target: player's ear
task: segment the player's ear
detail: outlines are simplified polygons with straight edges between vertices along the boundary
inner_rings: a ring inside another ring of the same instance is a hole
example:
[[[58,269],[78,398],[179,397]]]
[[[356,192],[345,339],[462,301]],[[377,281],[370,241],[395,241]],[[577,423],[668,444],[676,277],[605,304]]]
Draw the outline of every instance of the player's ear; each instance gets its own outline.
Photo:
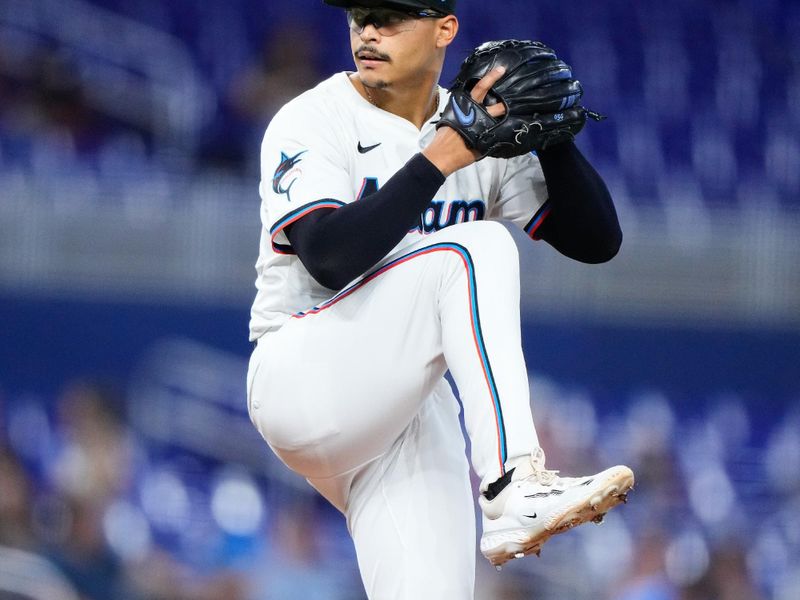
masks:
[[[459,24],[457,18],[453,15],[449,15],[441,18],[437,21],[437,48],[443,48],[451,44],[458,32]]]

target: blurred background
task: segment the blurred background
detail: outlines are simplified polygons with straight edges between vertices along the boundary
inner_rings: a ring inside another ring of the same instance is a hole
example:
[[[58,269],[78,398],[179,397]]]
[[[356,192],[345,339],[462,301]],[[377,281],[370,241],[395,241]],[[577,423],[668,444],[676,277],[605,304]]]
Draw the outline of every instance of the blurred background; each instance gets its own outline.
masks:
[[[343,519],[276,462],[247,419],[244,384],[248,354],[247,327],[259,233],[258,149],[267,122],[281,104],[336,71],[352,68],[344,16],[316,0],[0,0],[0,597],[4,600],[285,600],[353,600],[365,598]],[[585,104],[610,118],[587,126],[577,143],[604,176],[616,201],[625,236],[622,252],[610,264],[590,267],[572,263],[541,243],[532,247],[524,296],[525,340],[536,420],[550,464],[570,476],[620,462],[634,467],[638,481],[629,503],[598,527],[588,525],[548,543],[541,558],[515,562],[497,574],[479,559],[477,599],[739,600],[800,598],[800,2],[796,0],[498,0],[460,0],[461,35],[449,54],[442,82],[448,82],[471,47],[490,38],[539,38],[555,48],[585,84]]]

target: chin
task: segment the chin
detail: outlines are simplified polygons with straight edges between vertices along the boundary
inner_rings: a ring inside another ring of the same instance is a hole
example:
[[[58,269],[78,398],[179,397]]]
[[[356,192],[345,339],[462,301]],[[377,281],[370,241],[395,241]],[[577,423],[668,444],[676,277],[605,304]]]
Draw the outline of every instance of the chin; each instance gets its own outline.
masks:
[[[386,80],[376,77],[368,72],[359,71],[359,76],[363,84],[369,88],[382,90],[388,88],[390,84]]]

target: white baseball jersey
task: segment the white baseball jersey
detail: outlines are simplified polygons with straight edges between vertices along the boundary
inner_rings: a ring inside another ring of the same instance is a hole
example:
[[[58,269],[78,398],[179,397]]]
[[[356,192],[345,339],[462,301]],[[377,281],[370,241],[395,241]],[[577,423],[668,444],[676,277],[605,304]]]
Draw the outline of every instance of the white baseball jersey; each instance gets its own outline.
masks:
[[[485,220],[509,220],[533,235],[547,214],[546,187],[537,157],[528,155],[510,160],[484,159],[449,176],[406,236],[371,270],[336,294],[316,283],[293,252],[284,228],[316,209],[366,201],[435,136],[435,118],[419,129],[406,120],[369,104],[354,88],[347,73],[339,73],[286,105],[269,125],[262,148],[261,218],[263,225],[250,336],[257,341],[247,371],[248,412],[255,427],[274,453],[344,514],[354,543],[365,590],[370,600],[433,598],[473,599],[475,576],[475,522],[467,457],[458,416],[460,408],[444,375],[449,371],[458,389],[464,426],[470,441],[470,463],[485,489],[538,448],[520,327],[520,240],[507,226]],[[449,100],[446,91],[439,89],[440,108]]]
[[[262,230],[256,280],[257,293],[251,312],[250,339],[255,340],[267,331],[279,328],[291,315],[312,307],[330,297],[332,291],[317,283],[308,273],[292,249],[284,232],[286,227],[315,209],[326,207],[334,208],[363,199],[376,191],[412,157],[426,147],[434,136],[438,113],[419,130],[409,121],[373,106],[357,92],[346,73],[342,71],[285,105],[272,120],[265,134],[261,152],[261,182],[260,186]],[[450,175],[420,219],[392,252],[418,242],[422,237],[456,223],[487,219],[500,219],[513,221],[532,235],[546,214],[546,186],[538,160],[533,154],[507,160],[487,158]],[[448,92],[439,87],[439,107],[447,106]]]

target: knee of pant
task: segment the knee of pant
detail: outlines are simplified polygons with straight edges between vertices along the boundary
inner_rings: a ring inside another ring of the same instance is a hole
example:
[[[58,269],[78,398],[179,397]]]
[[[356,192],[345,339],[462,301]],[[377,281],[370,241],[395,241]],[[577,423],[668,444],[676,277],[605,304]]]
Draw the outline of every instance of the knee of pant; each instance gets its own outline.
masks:
[[[519,251],[515,239],[504,225],[491,221],[477,221],[463,224],[453,227],[455,236],[454,242],[458,243],[465,247],[476,260],[498,260],[503,265],[518,265]]]

